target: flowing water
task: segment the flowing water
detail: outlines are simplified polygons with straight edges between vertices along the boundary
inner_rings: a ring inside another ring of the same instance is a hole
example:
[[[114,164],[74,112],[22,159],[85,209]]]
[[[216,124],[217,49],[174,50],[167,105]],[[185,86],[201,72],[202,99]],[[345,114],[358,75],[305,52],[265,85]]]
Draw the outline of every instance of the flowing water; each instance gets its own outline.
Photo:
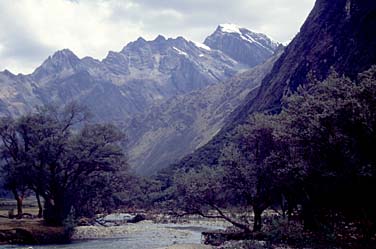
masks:
[[[188,225],[166,224],[149,224],[134,232],[130,232],[123,237],[119,238],[97,239],[73,241],[73,243],[64,245],[46,245],[42,246],[26,245],[6,245],[0,246],[0,249],[20,248],[25,249],[61,249],[65,248],[80,249],[120,249],[124,248],[129,249],[150,249],[163,248],[175,244],[200,244],[201,240],[201,232],[220,228],[220,227],[201,225]]]

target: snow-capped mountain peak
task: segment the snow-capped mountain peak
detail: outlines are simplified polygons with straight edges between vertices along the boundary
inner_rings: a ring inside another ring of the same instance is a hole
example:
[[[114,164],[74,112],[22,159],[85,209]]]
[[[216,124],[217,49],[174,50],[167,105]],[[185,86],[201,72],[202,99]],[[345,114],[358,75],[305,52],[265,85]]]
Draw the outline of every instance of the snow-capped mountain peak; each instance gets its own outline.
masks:
[[[271,38],[264,34],[251,31],[245,28],[239,26],[235,24],[220,24],[217,29],[217,31],[219,31],[223,33],[235,34],[239,35],[242,39],[250,43],[257,43],[262,46],[264,46],[268,49],[272,49],[273,50],[277,48],[280,44],[279,43],[272,40]]]
[[[236,60],[248,65],[253,66],[263,62],[273,54],[277,50],[279,43],[275,42],[264,34],[251,31],[247,29],[234,24],[220,24],[214,33],[205,39],[204,44],[210,47],[210,48],[220,50]]]
[[[218,26],[219,28],[222,32],[231,33],[235,33],[242,34],[240,30],[241,28],[240,26],[233,24],[221,24]]]

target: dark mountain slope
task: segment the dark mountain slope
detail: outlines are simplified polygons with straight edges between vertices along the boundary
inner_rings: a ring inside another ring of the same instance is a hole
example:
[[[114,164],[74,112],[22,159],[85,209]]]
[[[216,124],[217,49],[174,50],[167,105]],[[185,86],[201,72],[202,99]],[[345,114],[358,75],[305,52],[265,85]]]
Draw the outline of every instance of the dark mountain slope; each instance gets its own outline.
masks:
[[[280,101],[284,93],[288,89],[294,91],[301,84],[307,83],[310,74],[319,80],[326,78],[332,69],[341,74],[354,78],[358,73],[368,69],[371,65],[376,64],[376,1],[372,0],[350,1],[352,0],[318,0],[313,10],[302,27],[300,32],[286,49],[285,52],[277,62],[269,75],[265,78],[256,98],[250,99],[243,109],[238,110],[239,115],[235,120],[244,118],[250,113],[257,111],[272,111],[280,108]]]
[[[247,97],[245,102],[231,114],[231,119],[227,124],[210,142],[172,167],[193,167],[199,164],[216,164],[222,147],[228,140],[232,138],[231,134],[238,125],[243,122],[251,114],[255,112],[278,112],[281,107],[281,99],[287,91],[296,90],[299,85],[307,83],[310,74],[320,80],[324,79],[333,68],[339,73],[353,78],[359,73],[367,69],[376,62],[376,34],[375,30],[376,24],[376,1],[370,0],[353,1],[349,0],[318,0],[306,21],[302,27],[300,32],[288,46],[269,74],[264,78],[261,87],[255,92],[251,92]]]

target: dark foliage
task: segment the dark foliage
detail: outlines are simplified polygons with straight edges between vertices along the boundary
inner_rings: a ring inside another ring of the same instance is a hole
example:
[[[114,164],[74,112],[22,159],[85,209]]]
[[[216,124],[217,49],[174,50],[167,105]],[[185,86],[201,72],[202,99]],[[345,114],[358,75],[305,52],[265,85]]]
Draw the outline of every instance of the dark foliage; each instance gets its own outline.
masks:
[[[251,231],[246,210],[253,210],[253,231],[260,231],[263,223],[261,213],[268,208],[276,208],[290,219],[294,217],[301,221],[306,230],[323,232],[337,236],[349,236],[353,233],[359,239],[370,240],[376,231],[376,208],[372,197],[376,189],[376,158],[373,150],[376,146],[376,66],[371,69],[361,74],[355,82],[333,73],[323,82],[312,81],[312,84],[299,88],[296,93],[285,98],[282,113],[273,116],[261,114],[252,115],[247,123],[238,129],[236,135],[236,143],[227,143],[218,164],[189,170],[182,170],[175,174],[174,187],[176,194],[174,201],[176,208],[182,213],[193,213],[208,217],[223,218],[245,231]]]
[[[125,169],[125,159],[121,144],[125,140],[122,132],[112,125],[100,124],[89,124],[88,115],[85,109],[73,103],[61,109],[53,107],[47,107],[39,108],[36,113],[27,114],[18,118],[3,118],[0,123],[1,153],[1,169],[4,173],[5,187],[13,192],[16,200],[20,202],[18,208],[22,207],[22,199],[26,190],[32,191],[43,198],[45,205],[44,217],[47,223],[61,225],[68,216],[92,215],[96,212],[102,212],[107,209],[113,207],[113,193],[117,191],[122,183],[122,175]]]

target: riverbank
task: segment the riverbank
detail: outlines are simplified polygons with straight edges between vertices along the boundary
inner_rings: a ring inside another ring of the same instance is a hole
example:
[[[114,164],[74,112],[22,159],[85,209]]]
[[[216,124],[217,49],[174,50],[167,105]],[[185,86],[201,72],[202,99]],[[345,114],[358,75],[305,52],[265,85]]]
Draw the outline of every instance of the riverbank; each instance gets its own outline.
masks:
[[[63,227],[54,227],[46,226],[41,219],[12,219],[0,218],[0,244],[41,244],[62,243],[66,243],[69,239],[65,234]]]
[[[196,244],[181,244],[179,245],[174,245],[166,247],[160,248],[157,249],[212,249],[214,248],[208,245]]]

